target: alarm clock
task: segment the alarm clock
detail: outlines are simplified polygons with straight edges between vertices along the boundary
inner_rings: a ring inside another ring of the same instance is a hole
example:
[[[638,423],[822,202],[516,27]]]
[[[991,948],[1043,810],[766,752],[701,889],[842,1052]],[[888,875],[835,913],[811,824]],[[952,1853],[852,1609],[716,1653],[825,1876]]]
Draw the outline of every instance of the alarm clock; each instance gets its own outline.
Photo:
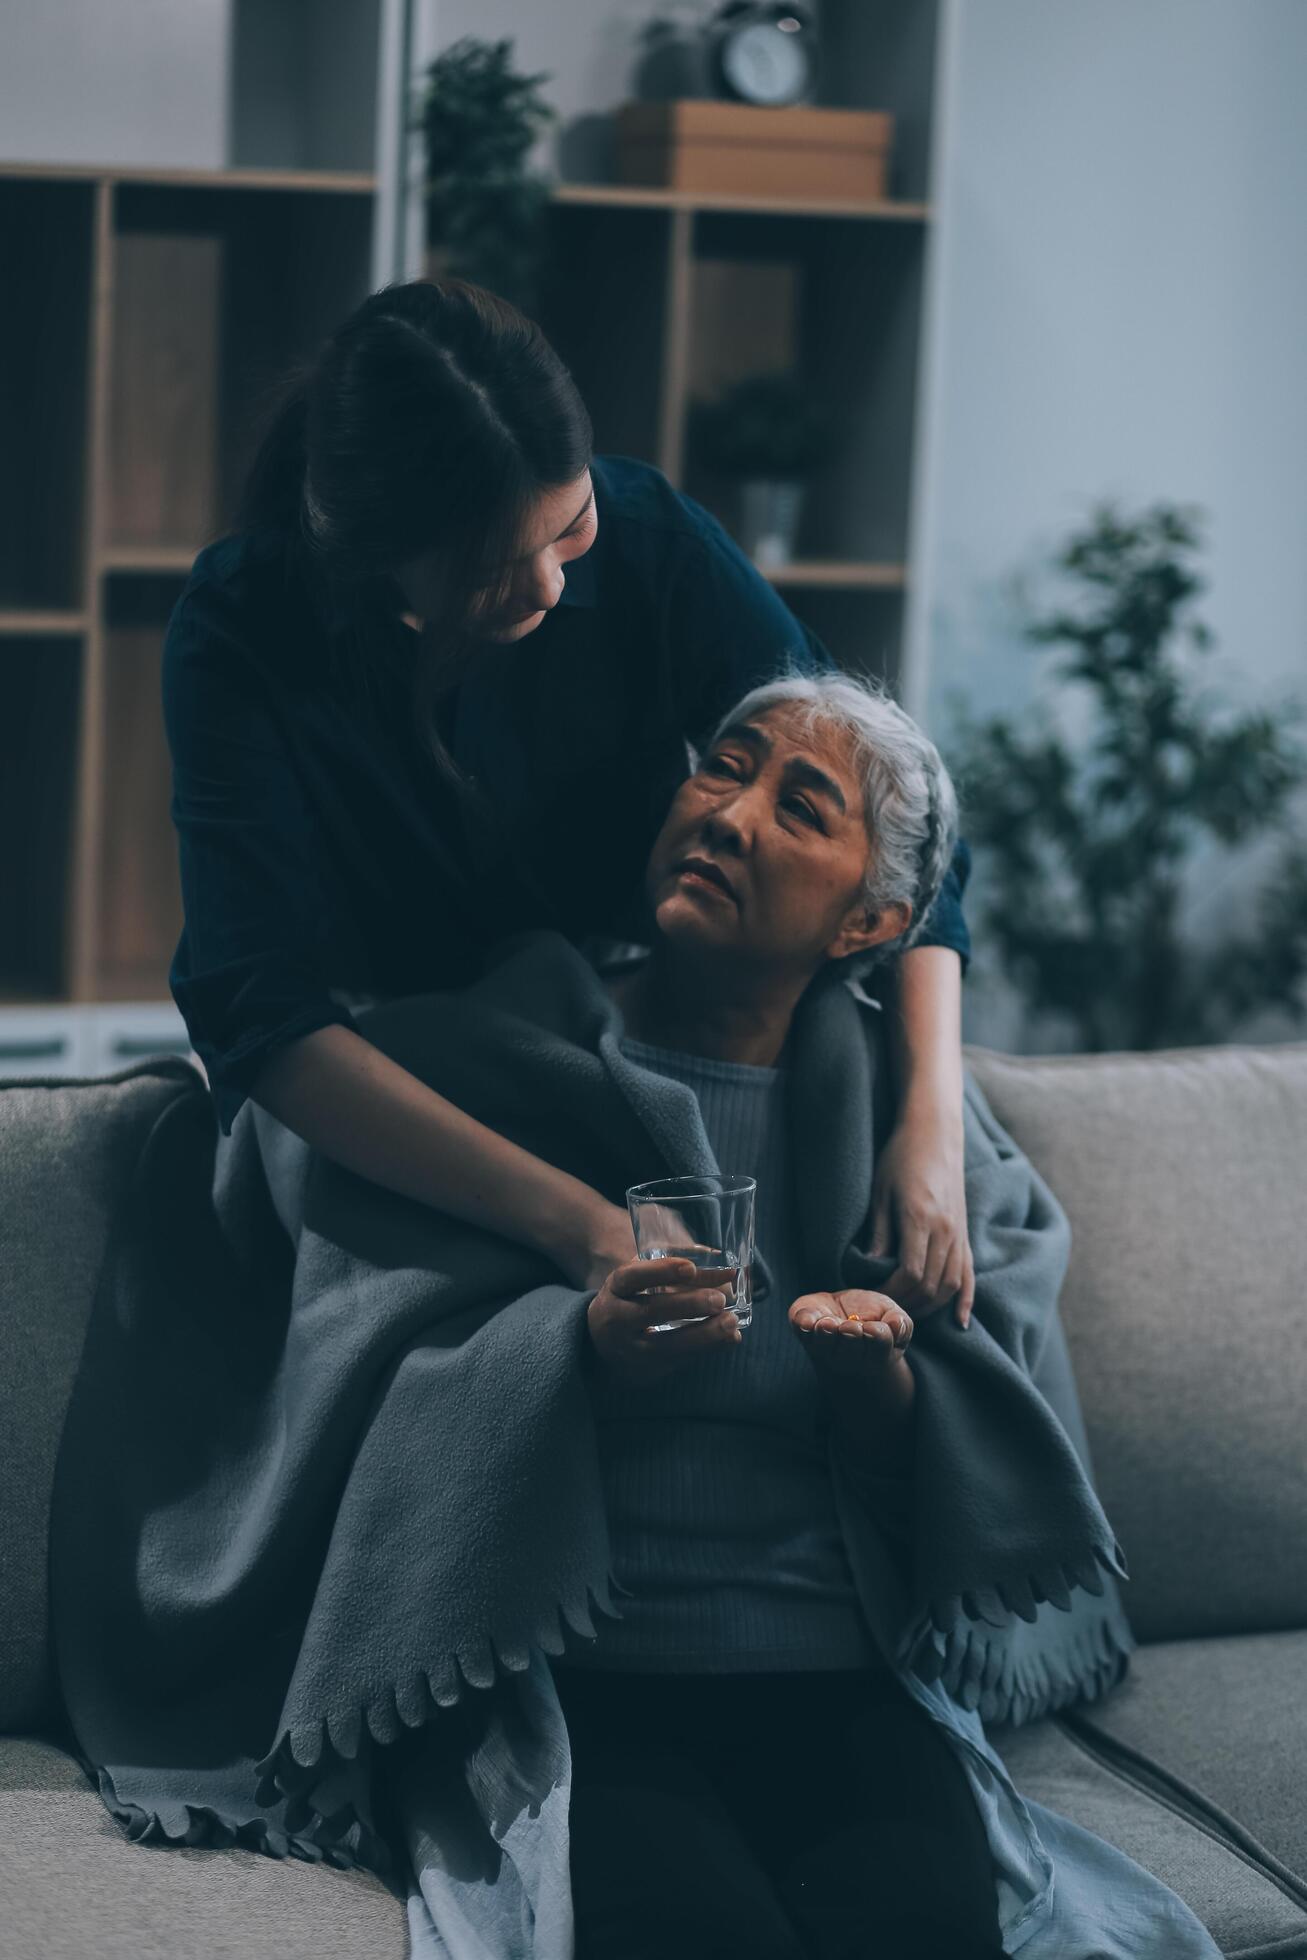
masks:
[[[782,106],[808,99],[815,89],[817,67],[816,26],[808,7],[783,4],[758,4],[756,0],[729,0],[705,26],[715,83],[723,95],[759,106]]]

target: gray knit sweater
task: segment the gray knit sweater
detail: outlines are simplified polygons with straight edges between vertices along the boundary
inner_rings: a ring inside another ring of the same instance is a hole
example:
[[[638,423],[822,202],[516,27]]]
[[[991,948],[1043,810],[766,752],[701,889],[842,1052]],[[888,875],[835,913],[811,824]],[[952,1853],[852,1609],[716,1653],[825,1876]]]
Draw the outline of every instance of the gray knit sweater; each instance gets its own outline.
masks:
[[[634,1063],[689,1085],[696,1093],[717,1162],[723,1171],[757,1178],[756,1241],[776,1281],[775,1292],[755,1303],[752,1322],[738,1345],[697,1359],[656,1385],[633,1388],[595,1378],[592,1392],[616,1576],[635,1596],[621,1601],[622,1621],[603,1620],[597,1641],[569,1649],[566,1664],[636,1670],[715,1672],[884,1667],[858,1604],[828,1474],[825,1417],[819,1382],[786,1313],[802,1290],[781,1068],[724,1062],[660,1048],[624,1036],[620,1046]]]

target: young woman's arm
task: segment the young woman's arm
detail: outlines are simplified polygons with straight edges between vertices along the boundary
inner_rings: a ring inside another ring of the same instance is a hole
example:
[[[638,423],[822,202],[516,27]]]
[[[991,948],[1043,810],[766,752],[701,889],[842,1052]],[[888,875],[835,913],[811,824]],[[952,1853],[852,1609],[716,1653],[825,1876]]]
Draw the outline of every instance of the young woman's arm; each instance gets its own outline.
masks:
[[[895,1129],[875,1162],[872,1254],[887,1255],[897,1243],[900,1263],[883,1288],[910,1313],[922,1314],[957,1297],[956,1314],[963,1327],[970,1320],[976,1282],[967,1226],[963,1173],[961,1022],[961,959],[957,951],[939,944],[911,948],[896,962],[896,977],[883,1003],[889,1018],[898,1114]]]
[[[171,620],[164,658],[164,711],[173,764],[173,814],[177,829],[186,928],[169,979],[207,1074],[219,1126],[226,1135],[247,1095],[323,1154],[375,1182],[543,1252],[576,1286],[596,1285],[635,1251],[628,1217],[598,1193],[480,1124],[369,1043],[329,984],[324,925],[350,902],[292,761],[252,626],[249,596],[226,580],[197,575]]]
[[[970,1317],[974,1287],[961,1175],[960,987],[971,947],[961,901],[971,868],[970,846],[958,836],[950,865],[917,945],[898,959],[899,980],[887,982],[886,1009],[894,1014],[900,1089],[898,1122],[887,1149],[877,1156],[872,1195],[878,1252],[899,1246],[899,1267],[887,1288],[907,1311],[920,1315],[954,1300],[962,1325]],[[815,671],[837,672],[837,663],[814,632],[794,618],[776,591],[714,519],[692,505],[697,521],[678,534],[678,554],[658,599],[666,619],[664,642],[671,694],[678,704],[681,733],[697,748],[707,740],[717,719],[755,685],[773,677],[784,661],[800,656]]]
[[[613,1268],[636,1257],[628,1216],[585,1183],[550,1165],[465,1113],[351,1028],[328,1025],[272,1053],[249,1092],[252,1099],[311,1146],[357,1174],[442,1211],[531,1246],[552,1260],[577,1287],[598,1286]]]

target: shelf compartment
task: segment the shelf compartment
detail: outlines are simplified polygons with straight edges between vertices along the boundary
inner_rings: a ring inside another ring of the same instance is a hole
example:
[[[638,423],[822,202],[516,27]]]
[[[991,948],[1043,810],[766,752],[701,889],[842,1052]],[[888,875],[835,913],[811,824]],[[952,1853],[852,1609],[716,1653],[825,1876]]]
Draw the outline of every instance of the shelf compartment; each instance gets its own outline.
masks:
[[[9,841],[4,879],[0,880],[0,997],[41,1000],[62,998],[67,988],[68,918],[73,820],[77,797],[78,724],[82,681],[82,642],[75,637],[35,636],[0,639],[0,695],[6,706],[0,722],[0,833]]]
[[[900,682],[904,625],[904,596],[902,590],[824,586],[816,586],[781,592],[789,609],[814,631],[840,666],[849,672],[879,678],[897,695]]]
[[[924,262],[923,234],[899,227],[852,232],[826,219],[701,213],[695,218],[693,278],[705,290],[695,359],[700,374],[721,384],[746,372],[790,370],[809,377],[838,411],[842,451],[808,483],[795,550],[796,558],[899,565],[906,561]],[[735,488],[710,475],[691,457],[686,488],[732,528]],[[765,276],[791,295],[778,313],[785,330],[764,346],[750,318]]]
[[[115,549],[208,534],[217,517],[218,359],[223,267],[222,240],[213,234],[138,230],[121,233],[114,242],[108,470],[108,529]]]
[[[200,546],[231,526],[244,473],[287,371],[312,357],[322,340],[368,293],[372,203],[347,194],[306,198],[284,191],[131,183],[117,187],[113,262],[114,318],[107,511],[102,563],[165,571],[187,569]]]
[[[0,608],[17,611],[77,609],[82,599],[84,531],[84,465],[90,321],[90,281],[93,193],[87,184],[0,178],[0,254],[9,301],[0,312],[0,424],[4,465],[0,472]]]
[[[596,451],[659,460],[667,356],[665,297],[671,275],[672,229],[667,212],[564,205],[548,209],[549,229],[535,318],[572,374],[593,420]]]
[[[162,645],[167,621],[182,585],[179,579],[120,576],[106,582],[103,684],[103,743],[105,800],[98,825],[98,942],[94,950],[94,995],[103,1000],[167,998],[167,971],[183,925],[176,838],[170,815],[171,770],[161,706]]]

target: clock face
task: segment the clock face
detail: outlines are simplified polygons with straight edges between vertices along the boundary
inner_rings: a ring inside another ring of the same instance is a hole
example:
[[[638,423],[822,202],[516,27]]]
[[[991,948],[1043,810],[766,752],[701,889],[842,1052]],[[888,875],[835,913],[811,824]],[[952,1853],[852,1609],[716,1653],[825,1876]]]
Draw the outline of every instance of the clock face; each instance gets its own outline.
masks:
[[[754,23],[729,36],[721,48],[721,70],[730,87],[744,99],[759,104],[779,104],[798,99],[808,82],[808,57],[800,35],[767,23]]]

